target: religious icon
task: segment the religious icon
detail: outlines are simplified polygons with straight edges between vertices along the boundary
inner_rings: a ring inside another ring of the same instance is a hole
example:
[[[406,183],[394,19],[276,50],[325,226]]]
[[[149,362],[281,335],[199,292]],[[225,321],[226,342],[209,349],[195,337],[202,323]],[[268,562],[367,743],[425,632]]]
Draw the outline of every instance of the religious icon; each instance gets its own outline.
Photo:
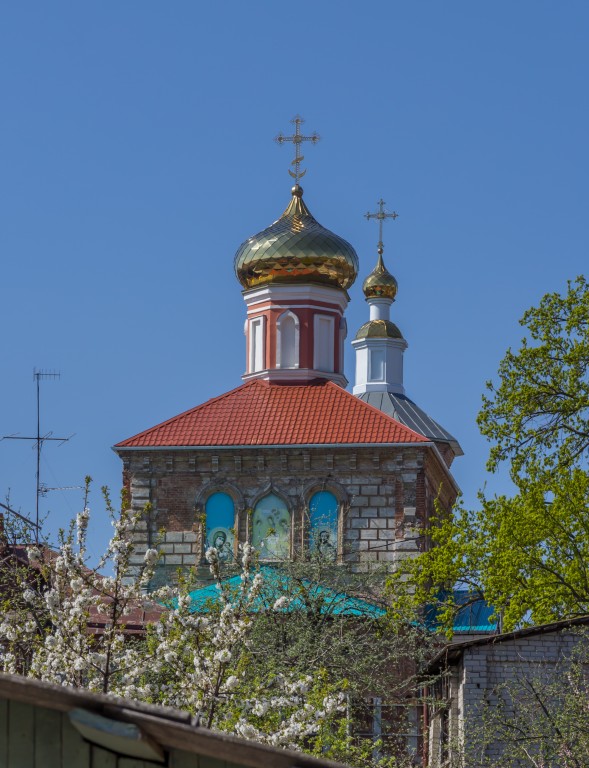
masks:
[[[234,555],[234,503],[232,497],[223,492],[217,492],[209,496],[206,503],[206,548],[213,547],[217,549],[220,563],[232,560]]]
[[[311,556],[318,557],[329,562],[335,562],[337,554],[338,528],[338,513],[339,505],[335,496],[330,491],[319,491],[312,496],[309,503],[310,531],[309,549]]]
[[[252,520],[252,543],[258,552],[261,560],[284,559],[289,558],[290,550],[290,514],[284,502],[274,494],[270,494],[259,501],[255,509]]]
[[[233,535],[230,530],[223,528],[217,528],[210,531],[207,540],[207,547],[213,547],[217,550],[219,562],[227,562],[233,558]]]
[[[320,531],[316,539],[316,549],[318,554],[324,559],[330,561],[335,561],[336,557],[336,547],[331,541],[332,532],[325,529]]]

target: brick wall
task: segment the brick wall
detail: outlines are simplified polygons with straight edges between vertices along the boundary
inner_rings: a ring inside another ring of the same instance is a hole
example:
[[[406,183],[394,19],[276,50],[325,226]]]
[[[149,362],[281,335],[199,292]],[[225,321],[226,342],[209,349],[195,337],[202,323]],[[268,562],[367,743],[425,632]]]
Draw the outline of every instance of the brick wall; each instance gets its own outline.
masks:
[[[202,563],[204,506],[209,493],[225,490],[234,497],[236,509],[236,526],[239,541],[247,541],[249,534],[248,511],[264,493],[273,491],[286,500],[292,519],[292,556],[304,549],[308,536],[308,499],[317,490],[331,490],[340,501],[340,532],[338,546],[340,559],[359,569],[370,563],[393,563],[396,559],[414,554],[423,544],[421,528],[433,508],[434,499],[440,492],[442,504],[448,508],[453,501],[455,493],[440,462],[427,448],[399,447],[384,449],[342,447],[333,449],[290,449],[184,450],[120,451],[132,505],[136,509],[143,509],[148,501],[150,506],[136,537],[138,564],[146,547],[158,545],[161,553],[158,582],[173,579],[178,567]]]
[[[480,742],[481,710],[496,700],[496,692],[502,684],[513,682],[522,678],[536,679],[544,673],[550,673],[562,659],[570,657],[572,651],[581,636],[573,631],[556,628],[551,631],[539,631],[528,634],[518,635],[496,642],[496,637],[484,643],[465,647],[457,659],[450,664],[448,670],[448,699],[450,722],[448,744],[449,751],[456,756],[462,745],[473,745]],[[441,745],[440,712],[436,706],[437,713],[432,719],[430,726],[429,766],[436,768],[450,764],[441,760],[442,749]],[[502,750],[500,742],[493,742],[487,745],[485,757],[488,761],[499,760]]]

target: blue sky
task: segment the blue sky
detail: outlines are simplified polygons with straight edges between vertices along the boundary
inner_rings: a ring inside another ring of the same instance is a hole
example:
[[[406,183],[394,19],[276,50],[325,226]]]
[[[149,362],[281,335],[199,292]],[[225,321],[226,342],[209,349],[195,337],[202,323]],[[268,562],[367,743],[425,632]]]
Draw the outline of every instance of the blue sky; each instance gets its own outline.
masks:
[[[467,455],[455,463],[455,476],[471,504],[479,487],[500,491],[508,487],[504,477],[487,478],[484,468],[488,448],[474,424],[485,380],[493,377],[504,351],[522,336],[517,319],[547,291],[560,290],[587,267],[589,5],[586,0],[561,3],[540,0],[373,2],[319,1],[312,5],[260,2],[201,3],[192,1],[48,2],[33,0],[0,5],[0,240],[3,320],[0,434],[31,435],[35,429],[34,367],[61,371],[61,380],[42,384],[42,431],[75,436],[67,445],[45,449],[41,478],[50,486],[79,485],[86,473],[117,491],[121,464],[109,447],[120,440],[240,384],[244,366],[244,305],[231,263],[240,242],[278,217],[289,200],[291,147],[280,147],[271,140],[299,112],[323,141],[306,149],[305,199],[316,219],[354,244],[362,266],[347,316],[351,336],[369,316],[360,285],[376,261],[377,228],[362,217],[382,196],[400,218],[385,225],[385,262],[400,284],[392,315],[410,344],[404,358],[407,394],[458,437]],[[0,495],[11,489],[11,504],[28,514],[34,507],[34,454],[29,443],[0,442]],[[80,508],[78,491],[51,492],[41,503],[52,533]],[[95,493],[94,546],[99,549],[109,531]],[[355,359],[347,345],[347,376],[353,384]]]

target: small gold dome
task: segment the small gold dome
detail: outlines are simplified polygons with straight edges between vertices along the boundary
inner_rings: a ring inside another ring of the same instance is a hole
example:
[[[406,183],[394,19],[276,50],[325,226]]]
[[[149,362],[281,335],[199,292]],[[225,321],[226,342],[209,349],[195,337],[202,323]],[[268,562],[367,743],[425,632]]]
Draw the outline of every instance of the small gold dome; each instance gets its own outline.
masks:
[[[388,271],[384,265],[381,252],[379,251],[378,259],[376,267],[369,275],[364,282],[363,287],[363,291],[367,299],[376,298],[385,298],[394,301],[397,292],[398,286],[396,279]]]
[[[392,322],[388,320],[375,319],[368,322],[361,326],[355,337],[356,340],[366,338],[385,338],[402,339],[403,337],[399,328]]]
[[[269,227],[245,241],[238,250],[235,257],[234,266],[237,278],[245,290],[263,285],[275,283],[317,283],[330,285],[345,290],[354,283],[358,272],[358,257],[353,247],[346,241],[322,226],[315,220],[302,199],[303,189],[297,184],[292,189],[292,199],[281,217]]]

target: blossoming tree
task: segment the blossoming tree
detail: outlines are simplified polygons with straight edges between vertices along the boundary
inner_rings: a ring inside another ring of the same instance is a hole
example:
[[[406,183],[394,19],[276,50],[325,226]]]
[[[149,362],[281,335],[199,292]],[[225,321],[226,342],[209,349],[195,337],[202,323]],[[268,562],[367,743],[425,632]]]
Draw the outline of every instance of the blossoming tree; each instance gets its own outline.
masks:
[[[345,731],[344,695],[322,675],[291,676],[270,671],[254,680],[246,674],[250,642],[256,619],[254,605],[263,586],[263,577],[255,566],[253,548],[247,544],[242,546],[240,587],[229,591],[222,578],[218,554],[213,547],[205,553],[218,589],[218,599],[204,615],[191,609],[188,580],[181,579],[178,585],[147,594],[146,589],[159,557],[156,549],[149,549],[137,574],[130,577],[134,533],[143,513],[133,512],[124,495],[120,513],[116,514],[106,490],[105,497],[114,532],[106,551],[95,568],[88,567],[87,543],[88,519],[88,477],[84,509],[61,536],[57,550],[35,545],[27,546],[25,563],[4,558],[10,565],[11,589],[0,620],[0,669],[64,685],[177,707],[192,712],[203,725],[228,731],[243,737],[284,747],[325,750],[326,735]],[[274,610],[280,611],[284,601],[277,597]]]

